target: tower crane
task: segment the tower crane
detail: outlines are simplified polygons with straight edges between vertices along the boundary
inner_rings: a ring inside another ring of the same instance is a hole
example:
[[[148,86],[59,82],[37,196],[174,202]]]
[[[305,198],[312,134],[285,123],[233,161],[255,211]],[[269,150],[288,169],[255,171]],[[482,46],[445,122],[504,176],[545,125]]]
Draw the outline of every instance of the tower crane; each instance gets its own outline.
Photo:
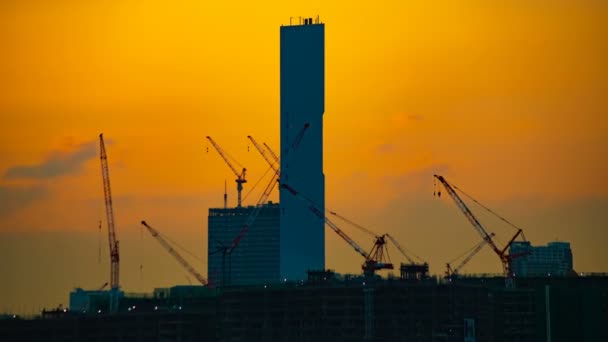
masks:
[[[320,219],[325,221],[326,224],[352,247],[358,253],[365,258],[362,268],[366,276],[370,277],[374,275],[376,271],[384,269],[393,269],[393,264],[388,260],[388,252],[386,252],[386,235],[377,236],[374,245],[369,253],[362,248],[320,211],[315,203],[287,184],[281,184],[281,187],[286,189],[293,195],[308,205],[308,209]]]
[[[106,217],[109,239],[109,246],[111,263],[110,282],[111,291],[110,306],[110,311],[113,312],[117,309],[117,292],[119,288],[119,243],[116,237],[114,218],[110,182],[108,162],[103,136],[103,132],[99,135],[100,143],[100,156],[102,177],[103,181]]]
[[[150,226],[144,221],[142,219],[141,223],[150,233],[167,251],[170,254],[193,276],[203,285],[208,285],[207,280],[190,265],[170,244],[161,236],[159,232]]]
[[[226,259],[228,259],[228,284],[231,280],[231,255],[238,246],[256,220],[263,206],[267,201],[272,191],[278,182],[280,177],[280,171],[279,166],[275,164],[279,161],[279,157],[264,143],[270,155],[269,157],[265,151],[253,137],[249,136],[248,137],[264,158],[268,162],[275,172],[258,201],[253,210],[248,217],[245,223],[238,234],[228,246],[220,243],[220,247],[216,252],[222,252],[222,284],[226,284]],[[293,148],[296,148],[301,140],[305,131],[310,126],[307,122],[298,134],[299,140],[290,146],[286,152]],[[229,162],[225,155],[221,151],[222,151],[209,135],[207,138],[211,141],[215,148],[229,165],[234,172],[236,170]],[[245,173],[245,169],[243,169],[243,180]],[[240,202],[240,191],[239,193],[239,204]],[[270,158],[274,159],[273,163]],[[237,177],[237,185],[239,183]]]
[[[112,289],[116,289],[119,288],[119,254],[118,241],[116,238],[113,208],[108,165],[107,155],[103,138],[103,134],[99,134],[100,142],[100,155],[102,176],[104,189],[104,193],[107,223],[109,238],[109,245],[111,260],[111,279],[110,284]]]
[[[499,248],[492,239],[493,235],[489,234],[458,195],[455,190],[456,187],[447,182],[443,176],[437,175],[433,176],[440,182],[457,205],[486,243],[481,246],[488,244],[499,258],[502,264],[503,272],[507,279],[511,279],[513,276],[511,265],[514,258],[521,255],[511,255],[507,254],[507,250],[518,236],[523,235],[522,229],[518,228],[516,233],[502,249]]]
[[[243,188],[243,184],[247,182],[246,177],[246,168],[243,167],[242,171],[239,174],[239,172],[228,158],[226,152],[209,136],[205,137],[208,139],[223,159],[233,172],[237,178],[236,178],[235,182],[237,183],[237,207],[240,208],[241,206],[241,193]]]
[[[323,214],[312,202],[301,195],[291,187],[283,183],[282,187],[286,188],[292,195],[309,202],[309,209],[318,217],[325,220],[326,224],[331,228],[356,250],[358,253],[362,255],[366,260],[362,267],[366,275],[373,275],[376,270],[383,269],[393,269],[393,265],[389,262],[385,262],[385,253],[388,258],[388,253],[386,250],[386,235],[379,236],[369,231],[375,238],[375,243],[370,252],[368,253],[359,246],[347,235],[341,230],[330,220],[326,218]],[[274,164],[278,161],[278,157],[266,145],[272,156],[275,161],[273,162],[262,147],[258,144],[252,136],[247,136],[253,144],[270,166],[274,169],[276,176],[280,176],[280,169]],[[310,126],[307,122],[300,131],[290,148],[293,149],[297,148],[305,132]]]
[[[335,216],[357,228],[378,239],[378,235],[372,231],[352,221],[333,211],[328,210],[329,213]],[[417,264],[409,255],[401,245],[397,241],[394,237],[387,233],[383,235],[388,238],[404,257],[412,264]],[[417,256],[415,256],[421,263],[425,262]]]
[[[263,207],[264,203],[266,203],[272,191],[278,182],[279,177],[279,173],[276,171],[271,180],[266,187],[253,210],[247,218],[245,223],[237,235],[229,245],[221,245],[218,251],[222,251],[222,285],[226,284],[226,259],[228,259],[229,266],[228,275],[228,282],[230,282],[231,274],[231,255],[238,246],[256,220]]]
[[[382,236],[392,243],[407,260],[410,263],[401,263],[400,267],[401,277],[402,279],[415,280],[421,280],[428,277],[428,271],[429,267],[427,262],[423,261],[421,258],[414,254],[414,255],[419,262],[414,261],[410,256],[394,237],[387,233]],[[328,210],[329,213],[335,216],[357,228],[378,239],[379,236],[372,231],[344,217],[333,211]]]

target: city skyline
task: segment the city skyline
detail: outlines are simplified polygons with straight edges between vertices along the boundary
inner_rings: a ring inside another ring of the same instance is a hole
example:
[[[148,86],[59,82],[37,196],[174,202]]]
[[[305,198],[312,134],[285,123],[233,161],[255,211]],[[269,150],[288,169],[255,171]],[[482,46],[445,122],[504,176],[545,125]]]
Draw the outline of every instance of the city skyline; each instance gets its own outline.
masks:
[[[324,159],[326,206],[379,233],[390,232],[406,247],[429,262],[432,274],[442,274],[446,262],[478,243],[479,237],[448,197],[433,198],[433,173],[440,174],[524,229],[525,235],[535,246],[559,239],[570,242],[577,272],[607,271],[608,252],[602,243],[608,240],[608,181],[601,176],[608,172],[608,126],[606,84],[608,51],[603,40],[607,33],[608,5],[592,1],[568,4],[531,5],[520,1],[507,5],[473,2],[451,4],[439,1],[420,5],[391,2],[384,7],[355,2],[349,9],[316,1],[303,6],[278,3],[230,5],[180,1],[171,6],[155,1],[145,4],[94,1],[83,5],[63,1],[56,5],[10,3],[0,7],[0,30],[6,32],[6,53],[1,57],[0,110],[4,122],[0,130],[0,270],[8,280],[0,288],[9,298],[0,303],[0,310],[67,305],[68,292],[75,286],[94,289],[110,279],[105,221],[101,237],[102,261],[98,262],[98,222],[104,215],[97,135],[103,132],[107,141],[118,238],[121,242],[121,285],[125,291],[149,291],[153,288],[188,283],[184,270],[138,225],[144,219],[203,258],[194,265],[206,275],[206,209],[223,207],[224,180],[228,181],[229,205],[236,206],[233,176],[204,138],[210,134],[249,170],[244,195],[269,167],[246,140],[249,134],[279,150],[279,26],[302,16],[319,16],[326,26]],[[363,260],[334,233],[326,231],[326,266],[340,272],[358,273]],[[464,272],[500,272],[500,262],[488,249],[473,259]],[[503,241],[510,231],[472,206],[485,225]],[[369,249],[374,241],[344,224],[339,225],[364,247]],[[255,192],[243,202],[252,205],[260,195]],[[393,263],[401,261],[392,251]]]

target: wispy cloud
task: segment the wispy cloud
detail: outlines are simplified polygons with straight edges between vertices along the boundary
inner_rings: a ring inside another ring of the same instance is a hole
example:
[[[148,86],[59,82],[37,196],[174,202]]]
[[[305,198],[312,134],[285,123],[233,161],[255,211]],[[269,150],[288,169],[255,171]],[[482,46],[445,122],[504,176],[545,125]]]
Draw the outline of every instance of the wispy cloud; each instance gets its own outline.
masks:
[[[46,198],[48,194],[47,188],[40,186],[21,187],[15,186],[0,186],[0,217],[3,217],[12,213],[24,207],[37,200]]]
[[[385,143],[378,145],[375,149],[377,153],[382,154],[388,154],[396,152],[397,148],[395,145],[396,144],[389,143]]]
[[[411,114],[409,115],[408,116],[408,120],[413,121],[420,121],[424,120],[424,116],[423,115],[415,114]]]
[[[4,179],[44,179],[58,177],[60,176],[74,174],[80,171],[85,162],[95,157],[97,152],[95,142],[90,142],[79,145],[74,151],[68,152],[54,152],[44,161],[38,164],[28,165],[20,165],[9,168],[4,175]]]

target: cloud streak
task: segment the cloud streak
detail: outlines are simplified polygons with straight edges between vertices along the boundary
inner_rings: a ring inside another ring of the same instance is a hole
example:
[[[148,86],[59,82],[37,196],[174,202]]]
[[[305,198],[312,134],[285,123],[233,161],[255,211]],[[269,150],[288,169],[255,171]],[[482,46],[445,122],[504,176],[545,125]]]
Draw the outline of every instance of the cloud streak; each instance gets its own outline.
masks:
[[[46,198],[48,195],[48,189],[42,186],[23,187],[5,186],[0,186],[0,217],[4,217],[38,200]]]
[[[44,161],[38,164],[30,165],[20,165],[9,168],[4,174],[4,178],[8,180],[21,179],[45,179],[74,174],[81,170],[85,162],[95,157],[97,153],[96,150],[96,145],[93,141],[79,145],[77,149],[68,153],[60,152],[54,152]]]

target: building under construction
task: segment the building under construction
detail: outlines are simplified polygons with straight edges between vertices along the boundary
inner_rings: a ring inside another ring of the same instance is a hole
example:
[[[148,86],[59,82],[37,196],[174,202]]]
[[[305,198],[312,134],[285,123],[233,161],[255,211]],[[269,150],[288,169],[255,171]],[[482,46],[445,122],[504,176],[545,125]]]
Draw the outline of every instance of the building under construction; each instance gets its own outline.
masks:
[[[262,205],[255,221],[249,229],[245,238],[240,241],[238,248],[231,248],[234,240],[240,233],[249,218],[256,207],[252,206],[231,208],[209,208],[208,225],[208,279],[210,284],[220,287],[226,284],[235,285],[275,283],[279,281],[279,205],[271,202]]]
[[[440,176],[435,176],[466,216],[482,239],[459,265],[448,267],[447,278],[430,278],[428,264],[412,260],[389,234],[378,235],[360,226],[375,239],[374,249],[366,251],[326,217],[323,165],[324,65],[324,25],[317,19],[307,18],[297,24],[281,27],[281,153],[268,162],[281,164],[257,204],[243,207],[241,195],[246,179],[246,167],[237,168],[215,141],[207,137],[235,175],[238,194],[237,206],[220,208],[208,209],[208,280],[201,275],[179,255],[157,231],[142,221],[143,225],[184,268],[199,280],[202,286],[180,286],[156,289],[150,294],[131,294],[120,291],[118,242],[115,232],[107,159],[103,139],[100,135],[102,171],[111,256],[110,290],[72,291],[70,307],[43,311],[39,317],[27,319],[9,315],[0,316],[0,341],[297,341],[425,341],[489,341],[608,341],[608,274],[577,276],[570,272],[550,277],[519,277],[512,265],[518,254],[507,254],[508,248],[523,232],[518,227],[507,246],[498,246],[493,239],[494,235],[483,227],[456,192],[457,188]],[[325,269],[325,228],[326,224],[362,257],[362,275],[340,275]],[[493,250],[503,266],[503,275],[495,277],[466,277],[458,271],[486,244]],[[390,240],[408,260],[409,264],[401,264],[399,276],[379,277],[378,271],[395,269],[384,250]],[[280,205],[266,201],[280,176]],[[525,250],[517,257],[533,259],[534,254]],[[264,156],[264,151],[250,138]]]
[[[26,341],[244,341],[506,341],[608,341],[608,274],[588,275],[581,277],[529,277],[516,280],[514,288],[505,288],[504,277],[463,277],[449,281],[433,278],[410,280],[400,278],[372,279],[361,276],[339,276],[330,271],[310,272],[308,281],[268,285],[225,287],[222,291],[202,286],[181,286],[158,290],[146,295],[125,294],[116,313],[90,311],[86,313],[66,310],[44,311],[40,317],[26,320],[11,316],[0,319],[0,340],[9,342]]]

